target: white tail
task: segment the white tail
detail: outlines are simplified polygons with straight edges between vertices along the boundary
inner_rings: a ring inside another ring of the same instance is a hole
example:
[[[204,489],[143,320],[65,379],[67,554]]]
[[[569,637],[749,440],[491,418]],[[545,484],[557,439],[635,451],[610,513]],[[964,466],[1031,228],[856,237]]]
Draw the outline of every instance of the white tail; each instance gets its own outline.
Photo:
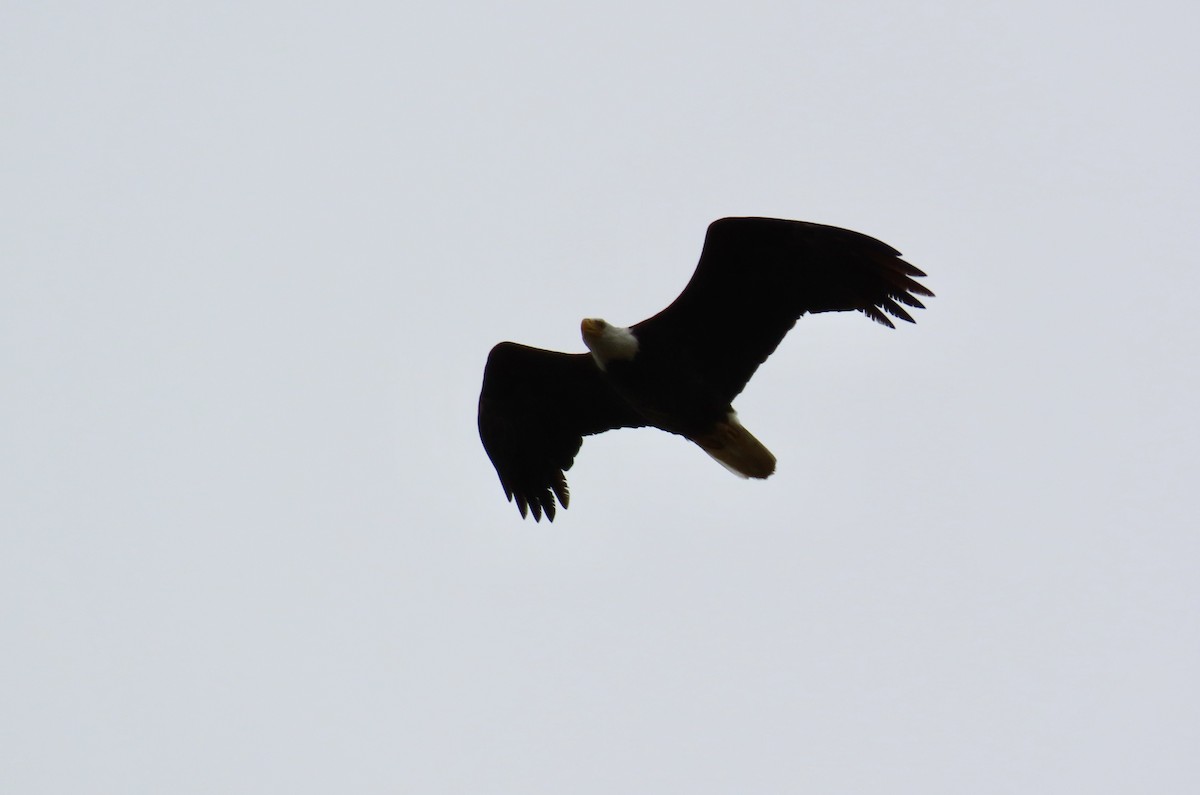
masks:
[[[726,420],[718,423],[708,432],[693,439],[706,453],[739,477],[765,479],[775,471],[776,457],[739,423],[735,412],[730,412]]]

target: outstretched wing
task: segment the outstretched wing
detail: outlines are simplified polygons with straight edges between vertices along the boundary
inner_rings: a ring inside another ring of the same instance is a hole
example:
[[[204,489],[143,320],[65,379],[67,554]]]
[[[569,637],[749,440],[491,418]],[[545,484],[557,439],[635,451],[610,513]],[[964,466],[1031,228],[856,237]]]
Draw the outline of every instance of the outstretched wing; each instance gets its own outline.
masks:
[[[740,393],[759,365],[772,353],[799,317],[807,313],[857,310],[883,325],[895,328],[888,315],[913,323],[905,307],[924,308],[917,296],[933,296],[932,292],[914,280],[926,274],[898,257],[900,252],[875,239],[849,230],[807,222],[762,218],[725,218],[710,224],[697,268],[681,294],[666,309],[632,328],[645,347],[661,345],[684,357],[730,400]]]
[[[523,518],[530,510],[538,522],[543,514],[552,522],[556,512],[555,497],[564,508],[568,507],[569,493],[564,472],[570,468],[582,444],[582,437],[621,427],[643,427],[646,422],[615,393],[588,354],[566,354],[505,342],[496,345],[488,356],[479,403],[478,423],[481,440],[498,474],[509,501],[515,500]]]

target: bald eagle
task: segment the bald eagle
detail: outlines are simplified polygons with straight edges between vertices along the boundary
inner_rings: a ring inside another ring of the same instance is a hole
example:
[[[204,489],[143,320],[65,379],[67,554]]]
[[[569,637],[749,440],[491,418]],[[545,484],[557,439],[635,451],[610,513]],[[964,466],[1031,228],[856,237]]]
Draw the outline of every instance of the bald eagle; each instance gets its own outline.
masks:
[[[485,368],[478,412],[478,433],[509,501],[515,500],[521,514],[554,521],[557,501],[565,509],[570,501],[566,477],[585,436],[619,428],[655,427],[687,438],[732,472],[744,478],[766,478],[775,470],[775,458],[739,421],[731,403],[802,314],[856,310],[884,326],[895,328],[888,316],[914,322],[904,307],[924,308],[918,297],[934,294],[914,279],[926,274],[899,258],[899,252],[878,240],[850,230],[808,222],[763,218],[725,218],[710,224],[697,268],[681,294],[663,311],[626,329],[599,319],[583,319],[580,330],[589,353],[567,354],[502,341],[491,350]]]

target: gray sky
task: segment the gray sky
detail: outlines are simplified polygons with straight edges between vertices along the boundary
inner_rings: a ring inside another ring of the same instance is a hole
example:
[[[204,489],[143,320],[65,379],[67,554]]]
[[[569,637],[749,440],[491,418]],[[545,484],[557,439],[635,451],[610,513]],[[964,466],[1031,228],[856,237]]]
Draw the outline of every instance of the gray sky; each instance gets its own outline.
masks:
[[[1051,2],[478,4],[112,3],[7,4],[0,29],[2,121],[0,575],[0,778],[13,793],[292,793],[1193,793],[1200,790],[1200,606],[1196,392],[1200,112],[1195,3]],[[578,352],[581,316],[632,324],[669,303],[691,274],[709,221],[745,213],[807,219],[863,230],[903,250],[938,294],[915,325],[889,332],[855,314],[804,319],[736,403],[743,421],[780,459],[770,481],[741,482],[682,440],[649,430],[588,439],[570,475],[573,505],[554,525],[521,522],[478,443],[474,414],[484,359],[500,339]]]

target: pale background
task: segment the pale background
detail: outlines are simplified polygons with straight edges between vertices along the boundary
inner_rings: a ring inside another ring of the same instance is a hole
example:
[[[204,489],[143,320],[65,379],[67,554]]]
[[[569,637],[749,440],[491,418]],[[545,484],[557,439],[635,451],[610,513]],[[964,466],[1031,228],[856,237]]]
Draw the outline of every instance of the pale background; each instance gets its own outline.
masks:
[[[1192,2],[613,3],[4,2],[0,29],[1,151],[0,782],[7,793],[1194,793],[1200,791],[1200,570],[1197,393],[1200,183],[1200,12]],[[630,324],[662,308],[687,281],[711,219],[744,213],[800,218],[861,229],[903,250],[938,294],[916,324],[891,332],[851,314],[804,319],[737,402],[742,419],[780,458],[769,482],[741,482],[677,437],[629,430],[587,441],[570,476],[574,503],[553,525],[519,521],[477,439],[474,412],[485,354],[501,338],[577,352],[581,316]]]

